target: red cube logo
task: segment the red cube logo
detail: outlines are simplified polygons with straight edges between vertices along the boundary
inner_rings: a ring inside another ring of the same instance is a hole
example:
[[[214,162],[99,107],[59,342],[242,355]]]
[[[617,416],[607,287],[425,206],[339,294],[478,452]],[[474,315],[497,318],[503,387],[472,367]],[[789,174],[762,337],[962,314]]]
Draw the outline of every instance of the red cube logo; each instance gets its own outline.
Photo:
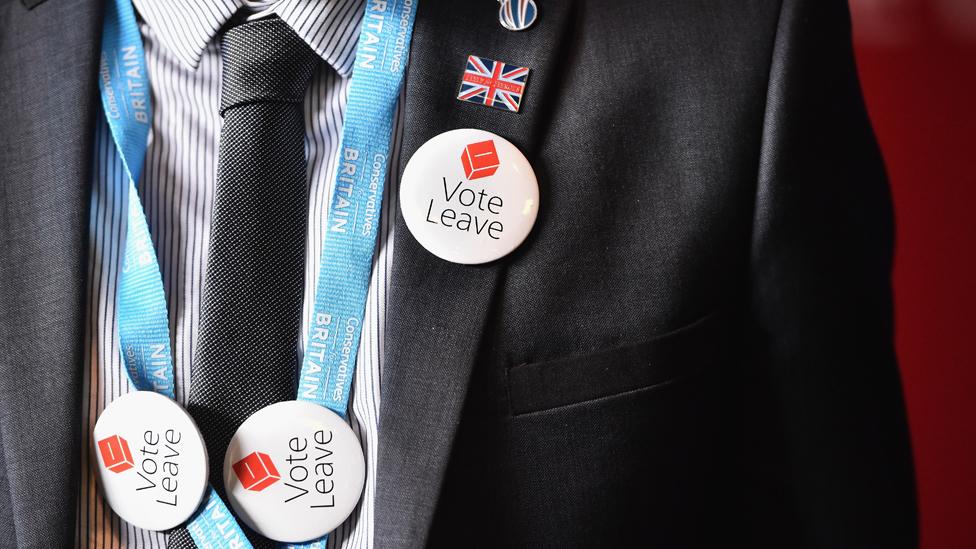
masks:
[[[253,452],[232,465],[233,469],[238,478],[245,489],[255,491],[260,491],[274,484],[280,479],[280,475],[268,454],[257,452]]]
[[[497,152],[494,144],[492,140],[470,144],[465,147],[461,157],[462,164],[466,175],[469,180],[481,178],[493,175],[497,170],[499,166],[499,161]]]
[[[98,449],[105,467],[111,471],[116,473],[120,473],[134,467],[132,455],[128,444],[126,440],[118,435],[114,435],[98,441]]]

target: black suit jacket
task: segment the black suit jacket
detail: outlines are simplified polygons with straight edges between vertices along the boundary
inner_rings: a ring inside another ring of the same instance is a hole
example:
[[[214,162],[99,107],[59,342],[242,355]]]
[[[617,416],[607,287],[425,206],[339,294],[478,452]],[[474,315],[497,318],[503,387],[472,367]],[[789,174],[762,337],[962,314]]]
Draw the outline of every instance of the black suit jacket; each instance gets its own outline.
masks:
[[[406,81],[403,162],[426,140],[451,128],[472,127],[492,131],[515,143],[531,160],[541,184],[541,213],[529,239],[512,255],[483,266],[450,265],[423,250],[398,220],[381,416],[376,507],[377,547],[713,547],[908,548],[917,545],[913,479],[904,411],[893,347],[890,283],[892,222],[884,169],[864,110],[852,57],[848,13],[841,0],[539,0],[540,21],[528,32],[505,32],[496,21],[496,2],[421,0]],[[0,0],[0,492],[0,547],[60,547],[72,543],[80,427],[78,418],[93,123],[97,110],[96,72],[102,8],[100,0]],[[497,111],[453,99],[468,53],[532,68],[520,114]]]

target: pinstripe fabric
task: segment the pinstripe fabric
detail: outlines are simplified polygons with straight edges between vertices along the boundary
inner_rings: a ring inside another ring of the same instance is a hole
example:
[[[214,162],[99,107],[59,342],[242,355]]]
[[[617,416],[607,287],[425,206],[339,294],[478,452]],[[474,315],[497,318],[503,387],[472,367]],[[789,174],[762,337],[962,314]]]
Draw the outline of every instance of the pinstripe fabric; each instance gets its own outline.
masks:
[[[215,37],[220,26],[245,3],[237,0],[135,0],[145,45],[155,111],[143,175],[139,186],[163,274],[171,324],[177,401],[186,404],[205,272],[220,129],[220,58]],[[95,139],[88,298],[89,305],[82,417],[83,432],[76,546],[90,548],[136,547],[165,548],[165,535],[132,528],[115,516],[100,498],[90,459],[93,444],[91,433],[97,416],[112,399],[131,390],[119,354],[115,300],[125,224],[124,212],[106,200],[110,187],[123,194],[128,187],[106,125],[99,119]],[[247,2],[248,9],[278,13],[325,61],[317,69],[305,98],[304,109],[309,186],[309,224],[303,326],[308,324],[328,206],[363,0],[283,0],[279,2]],[[351,425],[363,443],[367,466],[367,484],[359,509],[330,537],[329,548],[359,549],[373,546],[376,449],[387,293],[392,257],[398,175],[393,169],[386,189],[349,414]],[[399,165],[400,114],[395,122],[391,166]]]

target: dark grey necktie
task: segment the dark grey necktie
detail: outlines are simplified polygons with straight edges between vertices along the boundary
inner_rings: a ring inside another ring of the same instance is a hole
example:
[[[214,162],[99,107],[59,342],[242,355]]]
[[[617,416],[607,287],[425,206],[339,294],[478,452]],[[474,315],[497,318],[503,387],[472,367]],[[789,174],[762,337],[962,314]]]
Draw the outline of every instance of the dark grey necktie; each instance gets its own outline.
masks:
[[[233,433],[248,416],[270,404],[295,398],[299,363],[298,351],[304,283],[307,201],[302,101],[318,57],[286,23],[276,17],[239,24],[226,32],[222,39],[222,82],[221,113],[223,120],[220,142],[217,183],[199,335],[193,365],[188,409],[202,431],[209,454],[211,483],[224,498],[222,471],[223,457]],[[168,545],[170,549],[195,547],[185,529],[174,530]]]

